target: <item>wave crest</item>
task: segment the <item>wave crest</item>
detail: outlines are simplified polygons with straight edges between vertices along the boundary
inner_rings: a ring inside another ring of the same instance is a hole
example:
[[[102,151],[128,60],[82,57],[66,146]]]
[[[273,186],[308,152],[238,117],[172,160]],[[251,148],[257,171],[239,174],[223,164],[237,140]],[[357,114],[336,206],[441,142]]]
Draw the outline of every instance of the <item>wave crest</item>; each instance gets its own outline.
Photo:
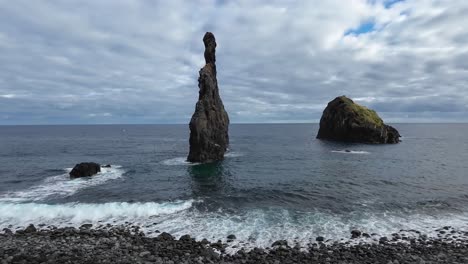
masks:
[[[49,223],[57,226],[66,225],[78,225],[88,222],[105,222],[117,224],[122,224],[128,221],[130,222],[148,221],[149,218],[154,217],[172,214],[188,209],[193,206],[193,200],[181,201],[159,203],[152,202],[140,203],[114,202],[98,204],[86,203],[74,203],[58,204],[54,205],[37,203],[10,203],[0,202],[0,210],[2,213],[0,217],[0,225],[7,226],[5,225],[24,226],[30,223]]]
[[[46,178],[42,183],[24,190],[9,192],[0,196],[0,202],[17,202],[38,201],[53,197],[64,197],[72,195],[82,189],[102,184],[108,181],[122,177],[125,172],[121,166],[113,166],[110,168],[101,168],[101,172],[92,177],[79,178],[75,179],[70,179],[69,174],[72,168],[65,169],[66,173]]]

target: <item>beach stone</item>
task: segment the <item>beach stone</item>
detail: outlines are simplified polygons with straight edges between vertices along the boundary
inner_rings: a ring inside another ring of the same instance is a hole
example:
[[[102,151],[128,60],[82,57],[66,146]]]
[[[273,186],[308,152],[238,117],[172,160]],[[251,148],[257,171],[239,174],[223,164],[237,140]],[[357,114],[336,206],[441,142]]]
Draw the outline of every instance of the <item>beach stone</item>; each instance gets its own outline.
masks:
[[[217,75],[215,50],[217,45],[214,35],[210,32],[207,32],[203,39],[205,47],[204,55],[206,64],[199,72],[198,86],[199,88],[199,97],[195,107],[195,111],[192,117],[189,125],[190,131],[190,150],[186,161],[193,162],[199,162],[204,163],[222,160],[229,144],[228,128],[229,124],[229,118],[220,96],[217,80]]]
[[[180,237],[179,240],[183,241],[187,241],[191,240],[191,239],[190,235],[184,235]]]
[[[75,178],[92,176],[97,174],[97,173],[101,171],[101,169],[100,164],[92,162],[85,162],[77,164],[76,164],[69,174],[71,178]]]
[[[28,225],[23,231],[23,233],[35,233],[37,231],[36,227],[32,224]]]
[[[174,240],[174,238],[171,234],[164,232],[162,233],[158,236],[158,239],[163,240]]]
[[[388,238],[386,237],[382,237],[379,239],[379,243],[383,243],[381,244],[386,243],[388,242]]]
[[[288,242],[285,240],[280,240],[276,241],[271,245],[272,247],[279,246],[288,246]]]
[[[4,228],[3,231],[5,235],[13,235],[13,232],[8,228]]]
[[[91,224],[84,224],[80,226],[80,229],[88,229],[92,228],[93,225]]]
[[[337,141],[382,144],[391,144],[400,142],[400,133],[394,128],[385,124],[376,112],[361,105],[357,104],[346,96],[340,96],[329,102],[322,115],[320,122],[320,127],[317,136],[318,139],[333,140]]]
[[[316,236],[316,241],[318,242],[322,242],[326,239],[322,236],[318,236],[317,238]]]

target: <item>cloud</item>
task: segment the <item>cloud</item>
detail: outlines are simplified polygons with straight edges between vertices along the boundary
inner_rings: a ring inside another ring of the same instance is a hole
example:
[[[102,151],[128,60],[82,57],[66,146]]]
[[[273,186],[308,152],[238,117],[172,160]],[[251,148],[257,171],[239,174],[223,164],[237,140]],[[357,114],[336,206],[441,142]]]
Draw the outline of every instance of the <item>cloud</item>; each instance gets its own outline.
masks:
[[[0,103],[1,107],[0,124],[97,123],[188,123],[198,96],[198,71],[203,65],[203,33],[211,30],[217,38],[218,83],[225,106],[233,122],[317,122],[326,104],[335,97],[345,94],[375,109],[390,121],[426,121],[432,117],[436,121],[467,121],[468,86],[468,31],[463,22],[468,9],[467,1],[416,0],[412,1],[355,0],[305,1],[220,1],[210,0],[188,1],[143,1],[115,0],[70,2],[66,1],[33,2],[24,0],[12,1],[0,0]]]

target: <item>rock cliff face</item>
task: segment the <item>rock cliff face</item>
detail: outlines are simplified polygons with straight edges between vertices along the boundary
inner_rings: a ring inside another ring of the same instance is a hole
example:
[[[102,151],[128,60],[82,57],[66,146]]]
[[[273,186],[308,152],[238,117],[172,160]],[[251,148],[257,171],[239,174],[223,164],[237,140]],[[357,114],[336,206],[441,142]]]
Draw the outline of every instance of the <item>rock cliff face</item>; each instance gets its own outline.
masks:
[[[345,96],[340,96],[329,102],[320,120],[320,127],[317,138],[322,139],[351,142],[356,142],[378,144],[391,144],[399,142],[400,135],[398,131],[391,126],[384,124],[383,120],[378,116],[376,112],[363,106],[357,104]]]
[[[199,98],[189,125],[190,129],[190,151],[187,160],[190,162],[201,162],[203,163],[222,160],[229,144],[228,128],[229,124],[229,118],[219,94],[217,80],[216,59],[215,55],[216,43],[214,35],[210,32],[207,32],[203,39],[205,47],[204,55],[206,64],[199,72],[198,87],[199,85]]]

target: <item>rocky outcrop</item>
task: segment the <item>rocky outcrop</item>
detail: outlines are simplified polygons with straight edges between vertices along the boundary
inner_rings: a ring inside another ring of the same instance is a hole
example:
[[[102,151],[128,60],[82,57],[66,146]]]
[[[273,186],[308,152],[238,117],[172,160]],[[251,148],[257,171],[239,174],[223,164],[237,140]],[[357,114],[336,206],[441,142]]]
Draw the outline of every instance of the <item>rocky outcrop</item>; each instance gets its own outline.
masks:
[[[320,127],[317,138],[322,139],[350,142],[356,142],[378,144],[391,144],[399,142],[400,135],[398,131],[391,126],[385,124],[375,111],[355,103],[350,99],[345,96],[340,96],[329,102],[320,120]]]
[[[69,174],[71,178],[75,178],[92,176],[96,174],[101,171],[101,165],[93,162],[85,162],[83,163],[76,164]]]
[[[229,118],[219,94],[217,79],[216,60],[215,53],[216,43],[214,35],[210,32],[207,32],[203,39],[205,47],[204,55],[206,64],[199,72],[198,86],[199,88],[199,98],[189,125],[190,129],[190,151],[187,160],[190,162],[202,162],[202,163],[222,160],[229,144],[228,128],[229,124]]]

